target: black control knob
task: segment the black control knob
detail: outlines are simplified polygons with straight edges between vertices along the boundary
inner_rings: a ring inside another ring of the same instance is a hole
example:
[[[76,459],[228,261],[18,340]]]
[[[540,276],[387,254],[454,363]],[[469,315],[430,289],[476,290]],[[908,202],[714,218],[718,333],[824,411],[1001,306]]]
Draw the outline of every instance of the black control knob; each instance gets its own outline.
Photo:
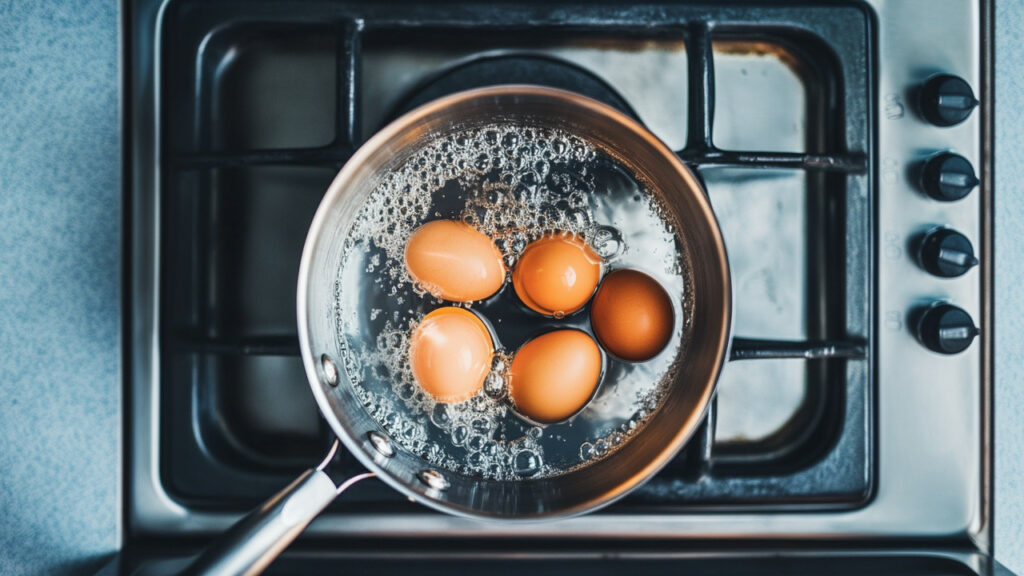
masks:
[[[951,278],[963,275],[974,266],[978,264],[978,259],[975,257],[972,244],[964,235],[954,230],[946,228],[940,228],[928,232],[921,240],[917,254],[918,263],[926,270],[936,276]]]
[[[968,348],[979,332],[968,313],[958,307],[944,303],[937,303],[921,311],[917,323],[917,335],[920,342],[932,351],[943,354],[955,354],[963,351]]]
[[[969,84],[961,78],[951,75],[944,74],[933,76],[920,89],[920,109],[924,118],[934,125],[944,127],[956,125],[964,121],[979,103],[975,97]]]
[[[962,156],[949,152],[942,152],[928,159],[922,167],[920,183],[921,189],[934,199],[946,202],[960,200],[972,191],[980,183],[970,162]]]

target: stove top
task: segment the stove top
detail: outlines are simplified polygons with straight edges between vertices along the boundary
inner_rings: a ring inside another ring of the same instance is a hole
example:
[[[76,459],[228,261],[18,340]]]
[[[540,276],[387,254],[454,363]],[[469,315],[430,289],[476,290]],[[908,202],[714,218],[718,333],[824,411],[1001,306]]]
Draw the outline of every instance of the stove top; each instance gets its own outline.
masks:
[[[294,315],[295,277],[308,224],[331,179],[360,143],[404,110],[452,91],[496,83],[543,83],[584,93],[631,113],[678,153],[700,175],[721,224],[733,272],[736,339],[706,423],[680,456],[649,483],[604,512],[555,524],[495,525],[438,515],[408,502],[383,485],[364,484],[350,492],[309,528],[317,534],[495,537],[797,537],[862,538],[920,536],[987,541],[989,345],[989,184],[981,3],[949,0],[944,11],[923,0],[787,6],[644,4],[630,7],[567,3],[489,5],[349,2],[138,2],[133,5],[131,246],[131,455],[129,509],[132,530],[142,534],[192,534],[219,530],[320,458],[330,434],[317,413],[299,357]],[[914,257],[928,241],[945,267],[970,267],[959,238],[922,238],[939,225],[963,233],[982,263],[956,279],[938,277]],[[964,78],[983,106],[952,128],[934,124],[971,107],[959,84],[923,87],[940,72]],[[972,187],[962,164],[923,164],[941,152],[954,152],[980,175],[980,188],[951,203],[933,197]],[[937,111],[927,112],[928,90],[942,92]],[[360,465],[350,456],[340,464],[356,473]]]

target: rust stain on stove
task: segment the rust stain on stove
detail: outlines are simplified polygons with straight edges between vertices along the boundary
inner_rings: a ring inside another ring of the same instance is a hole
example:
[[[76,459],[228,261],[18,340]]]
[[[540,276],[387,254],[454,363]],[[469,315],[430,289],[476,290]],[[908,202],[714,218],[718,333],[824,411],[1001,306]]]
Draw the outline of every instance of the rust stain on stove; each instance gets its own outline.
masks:
[[[767,56],[774,57],[799,76],[803,77],[806,68],[802,60],[790,51],[778,44],[765,41],[741,40],[720,40],[712,42],[712,48],[714,52],[733,55]]]

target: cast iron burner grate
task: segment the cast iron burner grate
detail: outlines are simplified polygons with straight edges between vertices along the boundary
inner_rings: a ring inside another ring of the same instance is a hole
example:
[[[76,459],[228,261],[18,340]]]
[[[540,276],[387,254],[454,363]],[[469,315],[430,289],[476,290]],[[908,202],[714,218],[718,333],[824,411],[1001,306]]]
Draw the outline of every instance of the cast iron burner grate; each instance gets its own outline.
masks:
[[[756,443],[715,442],[716,406],[686,450],[667,469],[612,510],[667,512],[689,507],[747,509],[856,507],[869,499],[872,484],[871,317],[874,272],[871,260],[873,129],[870,16],[858,5],[757,8],[745,5],[684,6],[668,3],[624,7],[554,2],[492,5],[413,3],[386,6],[369,2],[184,2],[172,3],[166,13],[160,68],[162,145],[160,354],[161,476],[172,496],[196,508],[242,509],[264,498],[317,458],[327,433],[308,396],[294,329],[294,280],[307,223],[333,175],[377,125],[362,127],[364,62],[374,47],[454,45],[476,56],[437,70],[418,92],[405,94],[406,107],[472,84],[487,85],[494,66],[531,68],[533,81],[585,92],[634,114],[627,99],[587,71],[542,54],[549,46],[582,45],[614,46],[620,40],[685,43],[687,68],[686,143],[677,154],[705,178],[713,201],[721,178],[709,182],[707,169],[751,170],[750,179],[796,170],[806,180],[805,339],[736,338],[731,351],[733,359],[802,359],[806,366],[806,406],[779,431]],[[801,71],[808,87],[808,133],[805,151],[741,151],[721,149],[714,144],[716,48],[720,42],[771,52]],[[410,510],[403,498],[382,486],[359,491],[345,502],[346,510]],[[291,77],[287,62],[301,62],[303,73]],[[578,68],[578,73],[558,74],[558,67]],[[350,455],[341,465],[358,469]]]

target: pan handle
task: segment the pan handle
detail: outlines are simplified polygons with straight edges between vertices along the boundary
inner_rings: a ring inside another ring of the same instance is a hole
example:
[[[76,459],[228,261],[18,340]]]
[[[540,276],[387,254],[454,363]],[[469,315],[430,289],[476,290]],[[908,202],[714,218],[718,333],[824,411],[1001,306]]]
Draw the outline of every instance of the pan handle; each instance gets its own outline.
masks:
[[[371,472],[355,476],[338,485],[323,470],[333,458],[339,444],[336,438],[328,455],[318,467],[306,471],[290,484],[234,525],[209,548],[199,555],[181,574],[191,576],[218,576],[255,575],[260,573],[299,535],[318,514],[340,494],[357,482],[375,476]]]

